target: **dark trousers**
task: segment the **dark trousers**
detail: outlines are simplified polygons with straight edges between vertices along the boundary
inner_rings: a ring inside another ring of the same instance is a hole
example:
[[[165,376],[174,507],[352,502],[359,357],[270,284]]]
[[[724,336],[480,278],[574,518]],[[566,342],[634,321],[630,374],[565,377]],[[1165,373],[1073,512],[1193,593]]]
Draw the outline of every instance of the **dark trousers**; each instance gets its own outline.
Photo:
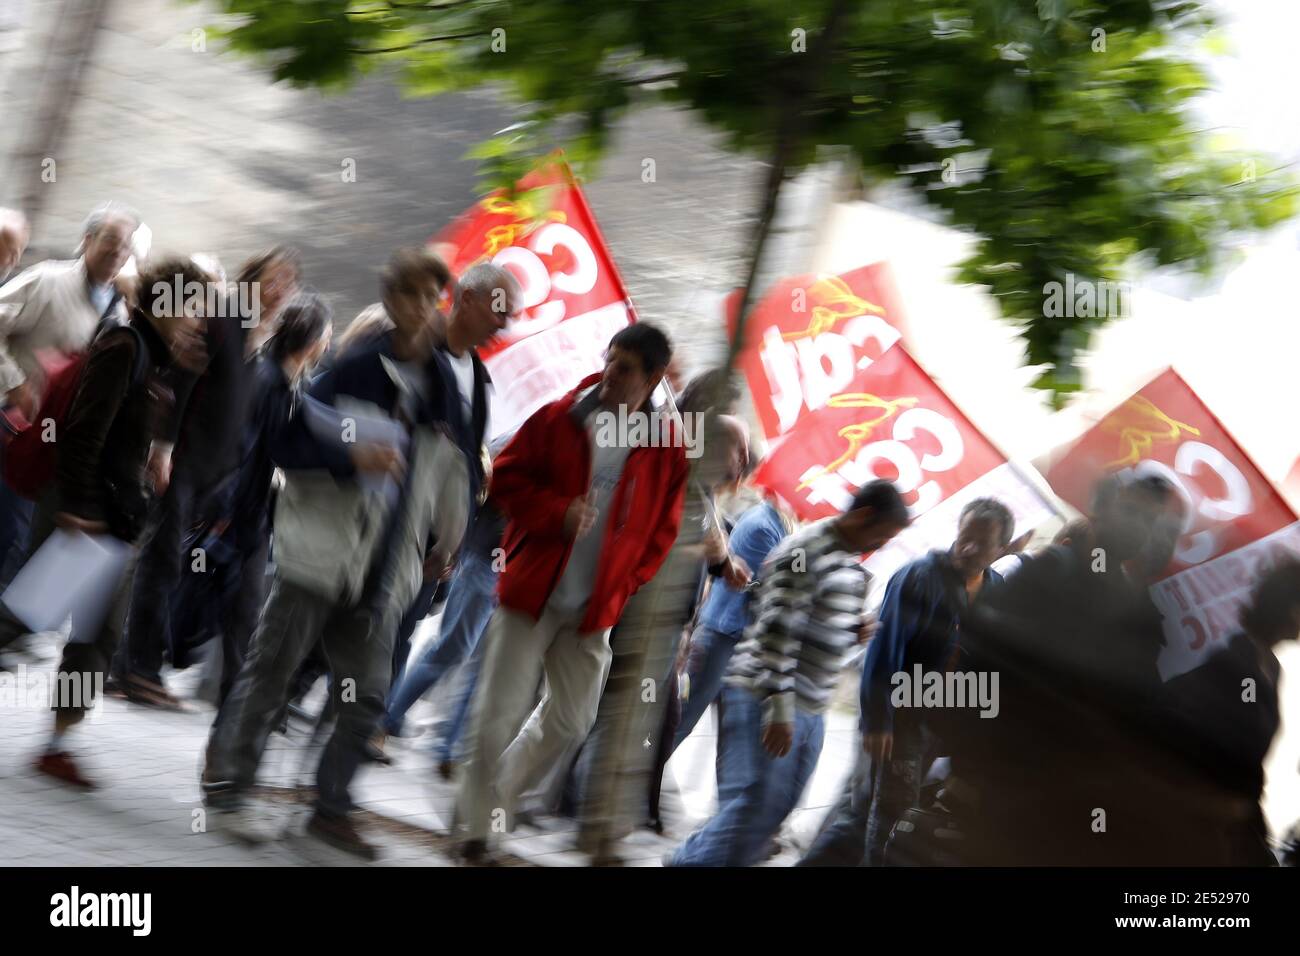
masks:
[[[900,708],[895,711],[894,740],[890,759],[884,762],[875,776],[873,796],[869,812],[866,837],[868,866],[884,866],[884,851],[894,825],[905,811],[917,805],[926,769],[935,744],[922,716]]]
[[[231,570],[238,578],[238,590],[224,608],[221,631],[222,671],[218,695],[218,711],[216,720],[220,720],[223,712],[222,706],[227,699],[245,659],[265,602],[267,564],[269,553],[269,534],[262,541],[238,557],[239,567]]]
[[[293,678],[319,640],[331,671],[330,704],[338,717],[318,768],[318,810],[327,815],[344,815],[352,808],[349,786],[362,761],[364,745],[380,719],[391,680],[392,646],[397,620],[382,620],[366,609],[342,607],[277,576],[246,659],[210,735],[203,787],[214,804],[238,802],[239,794],[253,785],[267,738],[287,698]]]
[[[179,467],[174,470],[166,492],[158,503],[158,509],[148,530],[131,587],[131,597],[125,637],[113,662],[113,676],[119,680],[131,673],[160,684],[164,653],[171,645],[172,598],[180,586],[183,559],[182,548],[193,518],[198,497],[193,479]]]

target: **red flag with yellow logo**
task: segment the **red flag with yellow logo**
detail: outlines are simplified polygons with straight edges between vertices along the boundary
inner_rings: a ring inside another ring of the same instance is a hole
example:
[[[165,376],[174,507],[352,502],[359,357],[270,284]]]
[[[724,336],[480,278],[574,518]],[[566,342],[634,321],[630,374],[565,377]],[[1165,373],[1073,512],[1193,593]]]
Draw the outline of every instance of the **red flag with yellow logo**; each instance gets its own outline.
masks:
[[[429,242],[457,276],[479,261],[489,261],[509,269],[520,283],[522,312],[480,352],[497,386],[492,412],[494,435],[514,429],[538,408],[573,388],[583,377],[602,368],[604,350],[614,333],[636,319],[625,287],[584,196],[566,163],[557,159],[520,180],[514,198],[498,193],[482,199]]]
[[[817,520],[846,511],[857,488],[876,478],[892,480],[903,495],[915,522],[867,562],[867,567],[884,581],[896,568],[935,547],[948,547],[954,539],[960,510],[972,499],[984,496],[998,497],[1012,510],[1019,531],[1034,527],[1056,514],[1052,506],[977,429],[899,343],[893,346],[817,409],[807,412],[774,446],[755,474],[755,481],[780,495],[803,520]]]
[[[779,280],[757,305],[746,325],[746,342],[738,362],[746,377],[765,434],[770,440],[789,431],[805,415],[825,407],[831,396],[848,389],[853,379],[903,337],[905,327],[901,308],[887,264],[878,262],[840,275],[807,275]],[[729,297],[726,307],[729,334],[734,334],[739,292]]]
[[[1168,369],[1103,418],[1055,462],[1045,476],[1059,496],[1086,513],[1093,485],[1106,473],[1125,470],[1161,475],[1171,482],[1184,502],[1186,515],[1173,560],[1149,592],[1163,615],[1166,647],[1159,666],[1166,679],[1190,669],[1239,629],[1238,613],[1261,569],[1279,548],[1300,549],[1300,527],[1291,508],[1214,415],[1175,371]]]

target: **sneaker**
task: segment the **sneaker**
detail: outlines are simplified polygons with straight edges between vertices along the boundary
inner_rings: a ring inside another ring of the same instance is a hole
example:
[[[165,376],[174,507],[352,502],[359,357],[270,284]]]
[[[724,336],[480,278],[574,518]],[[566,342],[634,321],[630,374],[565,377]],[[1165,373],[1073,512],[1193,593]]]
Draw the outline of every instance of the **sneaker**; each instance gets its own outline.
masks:
[[[264,819],[243,806],[226,809],[219,806],[212,806],[212,814],[219,830],[248,845],[257,845],[273,842],[278,839],[278,835]]]
[[[318,811],[313,814],[307,826],[308,832],[334,847],[369,861],[377,859],[378,849],[362,837],[349,817],[340,817],[324,816]]]
[[[129,701],[163,710],[178,712],[184,712],[188,709],[181,700],[173,695],[161,684],[135,674],[128,674],[123,684],[123,689]]]
[[[71,755],[63,751],[42,754],[35,763],[35,769],[39,772],[87,791],[97,789],[97,785],[83,775]]]
[[[443,760],[438,763],[437,769],[437,773],[440,778],[445,781],[450,781],[454,774],[456,766],[456,762],[449,760]]]

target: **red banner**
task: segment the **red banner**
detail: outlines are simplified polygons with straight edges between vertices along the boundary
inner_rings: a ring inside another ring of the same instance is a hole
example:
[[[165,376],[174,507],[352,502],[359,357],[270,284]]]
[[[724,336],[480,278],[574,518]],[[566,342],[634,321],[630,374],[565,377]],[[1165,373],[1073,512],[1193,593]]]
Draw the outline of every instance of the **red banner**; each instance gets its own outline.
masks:
[[[756,473],[756,480],[780,494],[803,520],[816,520],[845,511],[858,487],[878,477],[896,482],[914,516],[923,513],[1006,460],[968,420],[901,346],[896,346],[859,373],[845,389],[829,397],[823,408],[808,412],[773,449]]]
[[[757,471],[754,480],[778,493],[805,521],[825,518],[846,510],[857,488],[878,477],[896,482],[915,522],[866,563],[882,583],[903,564],[934,548],[947,548],[955,537],[961,509],[972,499],[991,495],[1006,504],[1016,519],[1016,534],[1035,527],[1054,516],[1054,508],[1026,478],[995,448],[900,345],[896,345],[856,376],[849,388],[830,397],[822,408],[807,413],[776,445]]]
[[[613,334],[636,318],[628,295],[583,194],[566,164],[558,160],[523,179],[513,200],[502,194],[487,196],[430,241],[457,276],[483,259],[508,268],[521,284],[523,312],[502,333],[480,351],[497,385],[492,410],[494,435],[513,429],[542,405],[563,395],[584,376],[603,367],[603,352]]]
[[[786,433],[805,415],[825,407],[832,396],[850,389],[851,382],[902,337],[904,326],[900,305],[886,263],[876,263],[838,276],[810,275],[781,280],[756,306],[746,326],[746,346],[739,357],[765,434],[770,439]],[[728,332],[733,335],[740,293],[733,293],[727,304]]]
[[[1239,628],[1237,614],[1261,568],[1279,548],[1295,549],[1300,543],[1300,529],[1294,512],[1182,378],[1168,369],[1091,429],[1048,470],[1047,479],[1059,496],[1086,513],[1093,484],[1105,473],[1126,470],[1160,474],[1175,485],[1187,506],[1187,516],[1174,558],[1162,579],[1151,587],[1151,595],[1164,617],[1166,648],[1159,665],[1166,680],[1195,666]]]
[[[1276,490],[1179,375],[1170,368],[1105,417],[1052,465],[1046,476],[1053,489],[1066,501],[1086,513],[1093,485],[1105,473],[1128,469],[1161,474],[1173,483],[1189,506],[1185,531],[1166,576],[1223,555],[1293,523],[1295,515]]]

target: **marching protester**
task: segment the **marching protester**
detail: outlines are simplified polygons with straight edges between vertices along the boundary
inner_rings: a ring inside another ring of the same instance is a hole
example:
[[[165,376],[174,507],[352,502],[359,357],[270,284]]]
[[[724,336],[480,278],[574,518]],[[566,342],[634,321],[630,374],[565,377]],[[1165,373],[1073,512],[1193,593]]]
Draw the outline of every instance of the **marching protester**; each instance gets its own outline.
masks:
[[[249,339],[262,339],[273,331],[285,297],[297,286],[297,252],[286,247],[277,247],[248,261],[234,289],[223,288],[217,276],[209,275],[202,289],[212,291],[221,314],[210,316],[204,331],[209,362],[200,374],[180,374],[174,382],[175,407],[163,434],[151,452],[150,471],[163,494],[135,572],[126,635],[113,666],[115,683],[130,701],[177,710],[182,703],[163,686],[161,673],[165,651],[171,644],[172,597],[180,586],[183,563],[182,546],[192,524],[212,517],[208,510],[219,500],[223,484],[232,481],[239,461],[239,437],[245,418],[249,392],[245,355],[256,351]]]
[[[149,449],[170,398],[163,384],[167,372],[177,363],[194,370],[204,361],[201,336],[203,314],[171,296],[174,280],[202,282],[205,275],[189,260],[166,257],[141,273],[138,304],[127,326],[111,326],[97,337],[86,358],[64,421],[55,422],[56,481],[40,497],[33,522],[31,550],[35,550],[58,528],[76,535],[107,536],[130,545],[142,535],[153,490],[145,470]],[[72,637],[63,649],[52,737],[36,768],[41,772],[87,789],[95,787],[65,747],[65,736],[92,705],[120,637],[127,601],[130,557],[110,587],[111,606],[95,620],[80,619],[74,609]],[[0,622],[0,646],[24,631],[8,614]]]
[[[102,323],[122,323],[127,313],[115,280],[132,253],[132,238],[140,223],[138,216],[126,207],[112,201],[92,211],[83,225],[77,259],[44,261],[29,268],[0,287],[0,407],[10,431],[34,419],[40,404],[43,373],[37,353],[48,348],[71,354],[85,349]],[[0,583],[7,584],[17,569],[27,547],[33,504],[13,492],[7,485],[0,488]],[[25,219],[11,213],[0,227],[11,268],[18,262],[29,231]]]
[[[955,669],[962,618],[985,588],[1002,580],[990,566],[1011,548],[1014,520],[1009,510],[996,499],[982,498],[969,501],[960,512],[957,537],[948,550],[937,549],[897,570],[889,580],[865,656],[860,688],[862,752],[839,798],[800,866],[881,864],[891,828],[904,810],[917,805],[927,768],[944,750],[923,710],[892,705],[896,675],[912,676],[919,665],[923,673],[941,673]]]
[[[300,402],[302,384],[328,348],[331,336],[331,309],[321,297],[301,292],[284,305],[272,337],[252,358],[247,377],[249,383],[248,410],[240,439],[240,462],[232,494],[219,510],[227,526],[224,533],[233,553],[229,566],[222,570],[230,584],[219,610],[223,665],[219,692],[217,720],[225,711],[222,707],[242,663],[262,610],[271,537],[270,499],[274,466],[271,455]]]
[[[425,251],[398,250],[382,277],[384,303],[395,329],[343,359],[316,381],[271,454],[287,475],[275,515],[276,576],[246,660],[210,738],[203,778],[204,796],[234,835],[257,842],[271,835],[247,810],[244,796],[253,783],[264,744],[300,664],[320,641],[332,675],[330,696],[338,720],[320,761],[316,807],[307,830],[330,844],[367,859],[378,854],[351,820],[350,784],[362,760],[391,683],[392,646],[399,622],[417,593],[426,566],[446,567],[458,549],[483,479],[479,451],[447,361],[435,345],[435,305],[450,276],[445,264]],[[495,329],[483,323],[467,346],[480,345]],[[494,314],[499,329],[507,316]]]
[[[962,670],[999,675],[1000,708],[997,720],[982,719],[972,710],[943,708],[927,713],[951,751],[952,775],[947,790],[970,829],[966,843],[971,863],[1148,863],[1160,853],[1158,831],[1146,825],[1153,815],[1140,781],[1151,777],[1140,766],[1160,750],[1149,741],[1154,653],[1162,634],[1161,619],[1142,586],[1123,567],[1149,547],[1151,536],[1169,510],[1174,487],[1159,475],[1114,474],[1098,483],[1087,527],[1077,528],[1069,544],[1048,547],[984,597],[963,621]],[[1095,812],[1105,810],[1104,830]]]
[[[596,720],[570,776],[568,790],[580,810],[579,845],[599,866],[621,862],[615,844],[640,824],[656,825],[655,780],[661,778],[676,700],[673,672],[683,634],[711,571],[738,587],[748,583],[749,572],[730,555],[719,500],[736,491],[749,463],[749,433],[739,418],[719,412],[728,405],[698,406],[685,393],[679,411],[690,442],[688,486],[676,540],[654,578],[631,597],[610,637],[611,663]]]
[[[957,537],[948,550],[935,550],[903,567],[890,578],[878,615],[879,627],[868,646],[861,683],[861,725],[864,748],[873,764],[874,789],[867,822],[865,853],[868,865],[881,866],[890,829],[904,810],[917,804],[922,780],[930,760],[944,752],[923,709],[893,706],[896,675],[913,676],[918,668],[924,673],[940,673],[955,670],[963,616],[984,590],[1002,580],[989,566],[1006,552],[1014,532],[1014,520],[1009,510],[997,499],[978,498],[964,505],[959,517]]]
[[[603,372],[588,377],[566,397],[543,407],[525,422],[495,463],[492,495],[508,518],[503,544],[507,558],[499,586],[500,604],[489,625],[457,810],[464,859],[472,862],[484,858],[489,833],[510,827],[516,798],[582,741],[594,723],[610,660],[609,635],[631,594],[652,579],[676,538],[686,486],[687,462],[681,440],[669,426],[668,441],[656,444],[614,424],[638,413],[648,422],[655,413],[649,400],[668,366],[672,349],[666,336],[656,327],[640,321],[619,331],[610,341]],[[534,705],[534,691],[544,672],[547,690],[533,722],[520,733]]]
[[[508,270],[488,262],[479,262],[467,269],[456,282],[451,315],[445,318],[438,312],[435,339],[451,370],[464,417],[480,450],[478,464],[484,479],[479,485],[479,505],[487,494],[490,470],[488,454],[484,441],[488,433],[491,390],[491,379],[475,348],[495,335],[517,311],[520,292],[517,282]],[[440,591],[446,593],[446,578],[427,573],[424,583],[400,624],[394,648],[394,683],[405,668],[411,637],[420,620],[429,615]],[[371,749],[372,755],[383,759],[382,738]]]
[[[663,862],[670,866],[748,866],[760,862],[785,818],[795,809],[816,766],[822,748],[824,716],[832,690],[848,652],[862,638],[869,578],[861,557],[883,547],[910,522],[906,507],[895,485],[878,479],[858,489],[847,512],[809,525],[785,539],[760,570],[753,619],[733,657],[722,691],[718,765],[718,811]]]

